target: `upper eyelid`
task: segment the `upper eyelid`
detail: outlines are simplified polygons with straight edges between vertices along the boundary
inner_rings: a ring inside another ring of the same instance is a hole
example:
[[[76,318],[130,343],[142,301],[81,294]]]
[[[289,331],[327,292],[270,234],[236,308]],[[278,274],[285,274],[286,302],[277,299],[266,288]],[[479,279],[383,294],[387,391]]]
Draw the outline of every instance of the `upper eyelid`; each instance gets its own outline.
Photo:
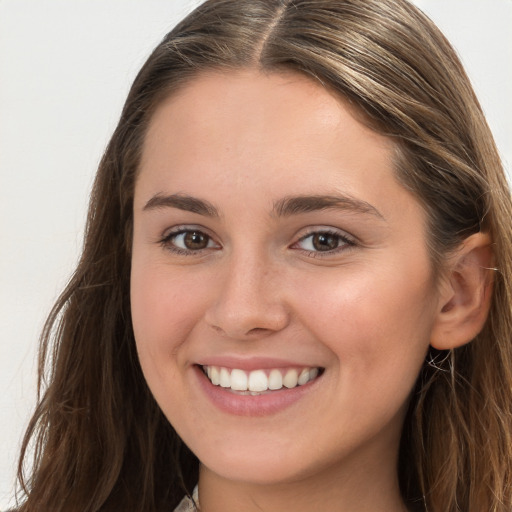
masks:
[[[178,234],[190,231],[198,231],[203,233],[213,239],[215,238],[211,233],[209,229],[205,228],[204,226],[192,224],[193,225],[182,224],[184,225],[178,225],[165,229],[162,233],[160,238],[165,239],[174,235],[178,235]]]
[[[199,257],[204,255],[206,251],[217,250],[222,247],[220,243],[204,229],[187,226],[178,226],[165,230],[163,235],[156,241],[158,245],[162,247],[166,251],[178,255],[190,257],[194,256]],[[198,249],[194,249],[182,248],[175,244],[173,238],[193,231],[201,232],[209,238],[209,242],[211,241],[217,247],[206,247]]]
[[[291,249],[300,251],[306,254],[310,257],[319,258],[324,258],[329,259],[340,255],[340,254],[360,246],[358,239],[349,233],[338,228],[328,227],[312,227],[309,231],[302,235],[294,242],[289,246]],[[339,246],[331,250],[322,251],[318,250],[313,250],[296,246],[313,235],[323,233],[338,236],[343,243]]]
[[[357,237],[353,235],[349,232],[345,230],[331,226],[311,226],[306,229],[305,227],[306,231],[298,236],[297,241],[302,240],[307,237],[317,233],[327,233],[339,236],[348,240],[355,244],[359,242]]]
[[[332,226],[324,226],[318,225],[316,226],[310,226],[302,228],[293,237],[294,241],[288,246],[290,247],[307,238],[317,233],[327,233],[338,236],[343,239],[345,239],[353,245],[359,244],[358,238],[345,230]],[[222,245],[216,236],[212,234],[210,230],[203,226],[195,224],[181,224],[165,229],[161,236],[159,237],[158,242],[162,243],[177,235],[191,231],[198,231],[203,233],[211,239],[215,244]]]
[[[219,246],[221,245],[217,238],[210,233],[209,230],[201,226],[191,225],[178,225],[167,229],[160,235],[156,241],[160,245],[164,246],[170,243],[172,238],[185,233],[193,231],[197,231],[202,233],[208,237],[214,243]],[[207,248],[201,249],[194,251],[190,251],[197,253],[208,249]],[[176,250],[181,250],[185,251],[185,249],[180,249],[179,247],[175,247]]]

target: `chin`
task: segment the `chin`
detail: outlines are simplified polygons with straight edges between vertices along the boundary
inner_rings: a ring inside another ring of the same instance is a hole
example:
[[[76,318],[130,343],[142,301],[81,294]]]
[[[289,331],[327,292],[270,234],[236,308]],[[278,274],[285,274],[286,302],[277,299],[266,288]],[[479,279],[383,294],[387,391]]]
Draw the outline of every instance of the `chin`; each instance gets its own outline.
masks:
[[[302,478],[307,471],[301,464],[308,459],[306,455],[297,454],[293,455],[279,450],[271,446],[263,447],[258,443],[253,445],[249,448],[233,445],[213,450],[198,450],[196,453],[203,467],[224,479],[258,485],[269,485],[289,482]]]
[[[209,471],[214,473],[223,479],[230,481],[253,485],[257,485],[266,486],[290,483],[302,479],[304,476],[301,471],[293,470],[287,465],[281,464],[276,466],[274,461],[269,461],[265,463],[259,461],[255,463],[249,459],[243,460],[240,459],[229,466],[225,464],[220,464],[216,463],[209,465],[200,463]]]

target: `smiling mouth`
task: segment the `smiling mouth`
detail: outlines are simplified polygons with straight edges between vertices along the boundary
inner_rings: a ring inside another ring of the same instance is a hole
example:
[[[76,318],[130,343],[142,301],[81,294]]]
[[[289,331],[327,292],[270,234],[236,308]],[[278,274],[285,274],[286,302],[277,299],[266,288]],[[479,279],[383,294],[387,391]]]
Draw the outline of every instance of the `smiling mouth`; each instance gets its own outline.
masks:
[[[213,385],[224,388],[238,394],[256,395],[288,389],[294,388],[298,386],[302,386],[318,378],[323,372],[323,368],[316,367],[292,368],[286,370],[276,369],[259,369],[247,372],[240,369],[233,369],[211,365],[207,366],[200,366],[203,372]]]

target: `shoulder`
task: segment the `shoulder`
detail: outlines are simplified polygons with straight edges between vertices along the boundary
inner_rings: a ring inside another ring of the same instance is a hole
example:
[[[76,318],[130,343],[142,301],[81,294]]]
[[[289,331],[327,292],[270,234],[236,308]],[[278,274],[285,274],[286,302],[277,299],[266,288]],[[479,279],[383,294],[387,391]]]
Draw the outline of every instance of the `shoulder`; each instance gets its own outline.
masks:
[[[180,503],[175,509],[174,512],[199,512],[199,504],[198,491],[198,487],[196,486],[193,491],[192,496],[185,496]]]

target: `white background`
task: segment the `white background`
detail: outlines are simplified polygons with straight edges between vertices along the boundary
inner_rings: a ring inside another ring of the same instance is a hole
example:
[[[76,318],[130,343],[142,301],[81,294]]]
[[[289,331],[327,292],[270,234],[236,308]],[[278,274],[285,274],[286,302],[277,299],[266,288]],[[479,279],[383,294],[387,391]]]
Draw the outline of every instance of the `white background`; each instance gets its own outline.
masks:
[[[0,510],[9,505],[13,490],[16,458],[22,435],[35,400],[36,346],[39,333],[49,309],[66,282],[78,258],[89,191],[100,156],[115,125],[131,81],[151,50],[163,36],[199,0],[0,0]],[[510,176],[512,157],[512,0],[415,0],[431,16],[457,48],[479,95]]]

